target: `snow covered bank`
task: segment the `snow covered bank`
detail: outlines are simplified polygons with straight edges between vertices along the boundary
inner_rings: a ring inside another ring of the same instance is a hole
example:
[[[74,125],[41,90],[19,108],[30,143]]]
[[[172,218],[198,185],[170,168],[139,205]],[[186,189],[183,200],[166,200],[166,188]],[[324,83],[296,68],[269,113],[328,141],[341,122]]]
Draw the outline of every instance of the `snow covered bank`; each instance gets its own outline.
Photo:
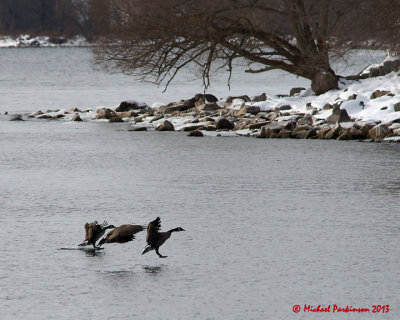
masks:
[[[62,119],[70,121],[93,121],[128,122],[132,124],[132,130],[184,131],[196,136],[209,135],[244,135],[265,138],[312,138],[350,140],[354,139],[361,140],[370,139],[376,141],[387,140],[397,142],[400,138],[400,77],[398,73],[393,72],[384,76],[359,80],[341,80],[339,88],[316,97],[310,88],[294,88],[288,95],[271,95],[264,93],[254,97],[242,96],[220,99],[210,94],[197,94],[193,98],[170,103],[166,105],[155,104],[151,106],[133,101],[125,101],[117,107],[89,109],[81,111],[77,109],[40,112],[30,115],[31,118],[44,119]]]
[[[27,35],[21,35],[18,37],[0,36],[0,48],[4,48],[43,47],[84,47],[92,45],[84,38],[80,36],[76,36],[70,39],[66,39],[62,37],[35,36],[34,37]]]

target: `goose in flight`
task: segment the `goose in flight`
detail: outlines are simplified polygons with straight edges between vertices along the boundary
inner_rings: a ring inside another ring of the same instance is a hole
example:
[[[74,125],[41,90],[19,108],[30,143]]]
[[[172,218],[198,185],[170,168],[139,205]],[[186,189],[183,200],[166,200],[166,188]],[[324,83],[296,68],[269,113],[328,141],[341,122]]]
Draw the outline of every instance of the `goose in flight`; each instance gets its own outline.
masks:
[[[147,227],[147,235],[146,240],[148,245],[147,245],[142,253],[142,255],[152,250],[155,250],[157,254],[160,258],[165,258],[168,256],[164,256],[159,253],[159,248],[166,240],[170,238],[172,232],[185,231],[183,228],[179,227],[170,230],[165,232],[160,232],[161,225],[161,221],[160,217],[157,217],[154,221],[150,222]]]
[[[104,234],[106,230],[111,228],[115,228],[115,226],[113,225],[108,225],[106,221],[100,224],[99,225],[97,221],[93,221],[95,222],[85,224],[85,230],[86,234],[84,242],[78,245],[80,246],[91,245],[95,248],[99,248],[100,247],[96,247],[96,243]]]
[[[125,243],[131,241],[135,239],[135,234],[145,229],[145,227],[141,225],[124,224],[110,231],[104,238],[100,240],[99,245],[100,246],[104,244],[105,243]]]

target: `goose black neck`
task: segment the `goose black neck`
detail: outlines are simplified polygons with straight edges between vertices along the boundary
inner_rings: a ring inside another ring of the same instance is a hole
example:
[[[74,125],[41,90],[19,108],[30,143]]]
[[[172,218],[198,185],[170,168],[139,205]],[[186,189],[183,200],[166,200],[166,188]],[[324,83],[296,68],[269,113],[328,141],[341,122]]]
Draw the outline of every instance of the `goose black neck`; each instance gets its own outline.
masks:
[[[168,231],[169,233],[181,231],[181,228],[179,227],[172,229]]]

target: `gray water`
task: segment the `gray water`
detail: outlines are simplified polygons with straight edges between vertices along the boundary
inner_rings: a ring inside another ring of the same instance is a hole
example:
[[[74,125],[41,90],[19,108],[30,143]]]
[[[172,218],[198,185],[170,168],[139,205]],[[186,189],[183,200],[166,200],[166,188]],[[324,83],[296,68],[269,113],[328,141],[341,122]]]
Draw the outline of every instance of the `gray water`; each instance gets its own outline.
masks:
[[[204,90],[196,70],[187,69],[174,80],[164,93],[165,85],[158,86],[148,83],[142,83],[131,77],[119,74],[109,74],[100,70],[94,65],[90,49],[86,48],[13,48],[0,50],[0,112],[19,113],[59,108],[61,109],[74,107],[83,108],[103,106],[115,107],[123,100],[131,99],[151,105],[156,102],[167,103],[181,99],[187,99]],[[219,98],[225,98],[230,95],[257,95],[266,91],[268,95],[275,94],[288,94],[292,87],[310,87],[310,80],[294,76],[282,71],[276,70],[267,73],[253,74],[244,73],[248,66],[243,64],[235,64],[229,88],[227,84],[228,76],[227,72],[220,71],[213,74],[211,87],[206,91],[215,95]],[[382,51],[361,51],[357,55],[350,57],[345,61],[338,62],[334,67],[338,74],[355,74],[371,63],[381,62],[386,54]]]
[[[10,122],[2,120],[0,124],[0,243],[0,297],[1,319],[190,319],[400,319],[399,247],[400,225],[398,206],[400,191],[400,145],[307,140],[269,140],[238,137],[187,138],[184,133],[128,132],[128,123],[118,124],[86,122],[40,121]],[[84,222],[96,220],[118,225],[127,223],[146,224],[159,215],[164,231],[181,225],[186,231],[174,234],[159,250],[169,258],[161,259],[153,252],[140,256],[145,244],[145,233],[138,234],[135,241],[125,244],[110,244],[97,254],[76,250],[58,250],[74,247],[84,239]],[[293,313],[293,305],[349,306],[372,309],[372,305],[389,305],[390,311],[385,314],[329,314]],[[4,90],[1,100],[17,100],[23,111],[23,98]],[[77,92],[87,90],[91,100],[93,87],[83,78]],[[59,93],[64,91],[48,69],[48,81]],[[40,93],[31,91],[34,99],[48,101]],[[43,92],[52,91],[42,83]],[[28,85],[14,89],[27,91]],[[38,79],[46,78],[39,69]],[[24,76],[8,74],[10,78]]]

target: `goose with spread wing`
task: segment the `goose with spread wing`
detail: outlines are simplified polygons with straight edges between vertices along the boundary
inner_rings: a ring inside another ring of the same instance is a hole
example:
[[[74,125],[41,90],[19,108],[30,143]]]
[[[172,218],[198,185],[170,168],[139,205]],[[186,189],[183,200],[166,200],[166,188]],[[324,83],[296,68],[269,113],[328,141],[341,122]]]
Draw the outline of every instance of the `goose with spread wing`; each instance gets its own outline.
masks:
[[[115,226],[113,225],[109,225],[105,220],[104,222],[100,224],[96,221],[95,221],[91,223],[86,223],[84,227],[85,228],[85,232],[86,234],[84,242],[78,245],[80,246],[93,245],[94,248],[98,248],[100,247],[96,247],[96,243],[104,234],[107,229],[115,228]]]
[[[155,250],[157,254],[160,258],[165,258],[168,256],[164,256],[159,253],[159,248],[166,240],[170,238],[171,234],[174,232],[185,231],[182,227],[178,227],[165,232],[160,232],[161,226],[161,220],[159,216],[155,220],[150,222],[147,227],[147,235],[146,240],[148,245],[147,245],[142,253],[142,255],[152,250]]]
[[[140,225],[124,224],[110,231],[104,238],[100,240],[99,245],[100,246],[104,244],[105,243],[125,243],[131,241],[135,239],[135,234],[144,230],[145,228],[144,226]]]

